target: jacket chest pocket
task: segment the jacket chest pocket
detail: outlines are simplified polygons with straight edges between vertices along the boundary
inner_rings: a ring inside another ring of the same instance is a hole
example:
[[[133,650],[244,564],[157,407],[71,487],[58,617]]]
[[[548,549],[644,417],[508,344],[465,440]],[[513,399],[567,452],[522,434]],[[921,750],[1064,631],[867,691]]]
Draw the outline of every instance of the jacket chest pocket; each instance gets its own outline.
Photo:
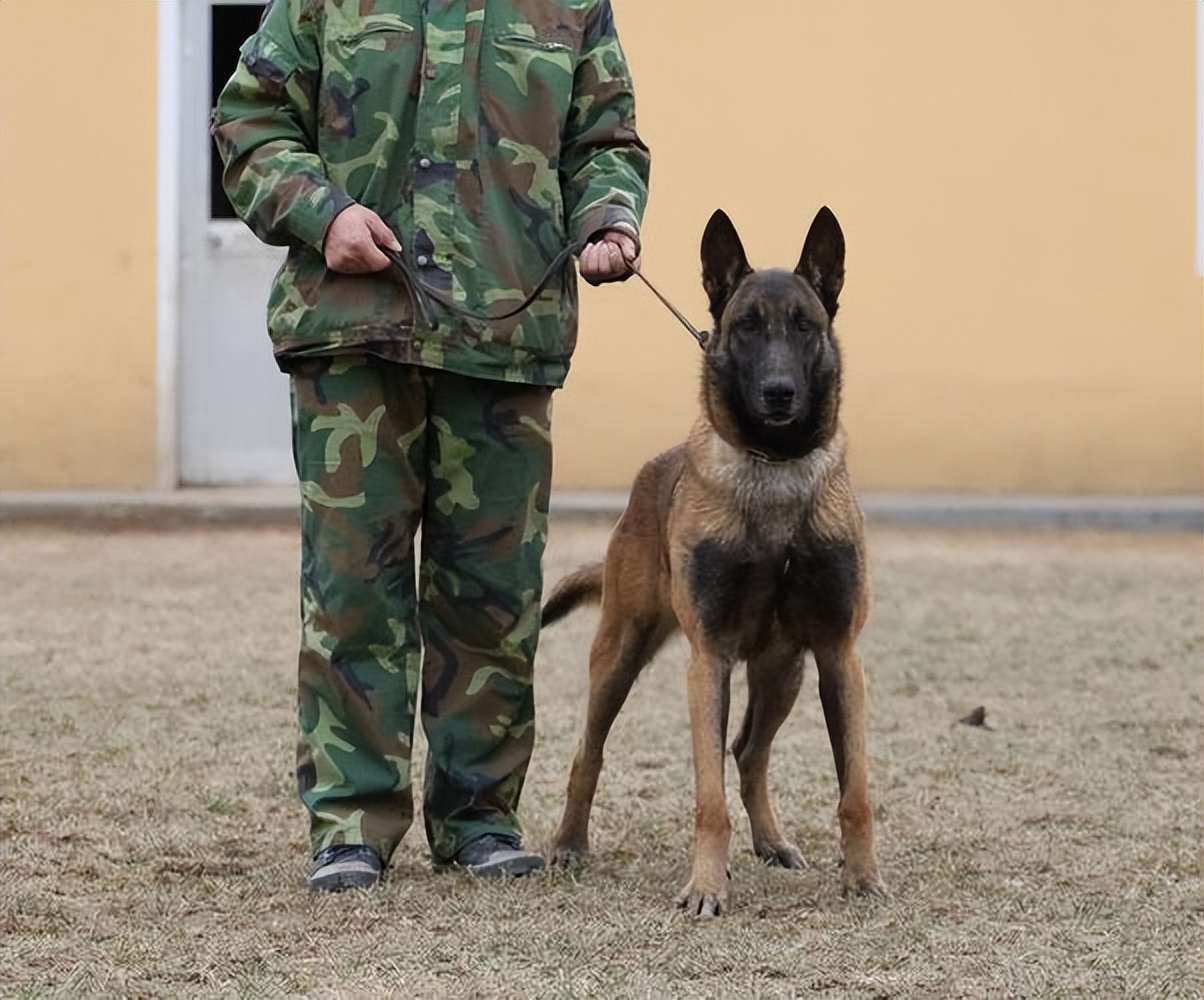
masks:
[[[482,53],[481,112],[489,130],[500,140],[508,140],[537,148],[553,163],[558,158],[561,137],[572,98],[576,52],[567,44],[519,33],[503,32],[486,39]]]
[[[319,100],[319,126],[325,139],[353,143],[358,137],[367,147],[380,132],[381,123],[376,116],[384,114],[395,120],[401,114],[409,95],[417,92],[422,48],[421,35],[411,23],[394,15],[366,15],[351,24],[328,31],[322,45],[323,59]]]

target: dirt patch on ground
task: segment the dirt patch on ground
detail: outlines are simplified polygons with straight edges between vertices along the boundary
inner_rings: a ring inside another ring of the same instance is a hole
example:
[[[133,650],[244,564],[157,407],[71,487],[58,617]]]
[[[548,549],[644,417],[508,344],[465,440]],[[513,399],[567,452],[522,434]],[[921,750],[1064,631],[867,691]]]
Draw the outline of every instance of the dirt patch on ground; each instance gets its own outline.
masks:
[[[585,869],[496,886],[431,873],[418,822],[379,891],[313,900],[303,892],[305,826],[292,789],[297,546],[292,530],[83,531],[10,526],[0,530],[0,653],[2,660],[0,975],[6,995],[608,996],[1201,996],[1204,905],[1201,892],[1202,630],[1200,535],[872,530],[875,606],[861,647],[870,681],[869,739],[883,873],[894,894],[883,904],[840,900],[835,782],[812,673],[776,747],[771,773],[781,819],[813,863],[805,873],[766,869],[754,859],[730,773],[734,829],[730,918],[693,926],[671,909],[688,870],[693,796],[680,641],[672,642],[640,680],[611,737],[592,827],[594,856]],[[583,612],[545,633],[538,666],[539,737],[523,805],[529,841],[543,847],[554,828],[581,719],[594,612]],[[597,520],[553,522],[549,579],[602,552],[608,525]],[[958,722],[982,707],[984,727]],[[733,715],[742,712],[742,681],[736,680]]]

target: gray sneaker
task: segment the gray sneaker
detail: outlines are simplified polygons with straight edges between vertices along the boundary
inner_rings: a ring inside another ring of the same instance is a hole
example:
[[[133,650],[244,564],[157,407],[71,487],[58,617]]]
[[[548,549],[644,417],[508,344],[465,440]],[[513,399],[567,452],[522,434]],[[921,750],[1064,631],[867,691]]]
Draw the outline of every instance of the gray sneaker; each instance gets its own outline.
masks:
[[[382,873],[381,857],[370,846],[354,844],[340,844],[325,848],[314,857],[307,880],[310,892],[340,892],[351,889],[369,888],[379,883]]]
[[[485,835],[470,842],[460,849],[453,860],[452,866],[463,870],[476,877],[519,877],[545,868],[544,858],[537,853],[524,850],[518,838],[495,835]]]

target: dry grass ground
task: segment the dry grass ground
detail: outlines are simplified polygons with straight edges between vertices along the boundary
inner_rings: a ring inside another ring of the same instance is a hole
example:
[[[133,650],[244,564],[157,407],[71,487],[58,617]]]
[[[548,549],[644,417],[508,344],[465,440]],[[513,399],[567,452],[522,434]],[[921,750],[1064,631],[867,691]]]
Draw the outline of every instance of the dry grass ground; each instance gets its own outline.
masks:
[[[766,869],[753,858],[742,814],[735,812],[730,917],[695,925],[675,914],[671,900],[688,872],[693,798],[680,643],[670,646],[642,679],[614,730],[595,814],[591,863],[504,886],[431,873],[417,826],[382,889],[320,900],[303,892],[305,829],[291,789],[296,546],[291,530],[77,532],[10,525],[0,532],[2,694],[0,988],[5,996],[622,997],[1194,997],[1202,995],[1202,572],[1200,536],[873,530],[876,604],[862,647],[871,683],[869,735],[883,869],[894,895],[884,903],[842,901],[838,888],[835,783],[812,674],[777,746],[772,773],[783,821],[813,862],[805,873]],[[523,803],[530,842],[546,845],[556,820],[584,703],[592,610],[547,631],[538,665],[539,741]],[[602,552],[606,525],[563,520],[553,525],[549,577]],[[957,723],[981,704],[990,729]]]

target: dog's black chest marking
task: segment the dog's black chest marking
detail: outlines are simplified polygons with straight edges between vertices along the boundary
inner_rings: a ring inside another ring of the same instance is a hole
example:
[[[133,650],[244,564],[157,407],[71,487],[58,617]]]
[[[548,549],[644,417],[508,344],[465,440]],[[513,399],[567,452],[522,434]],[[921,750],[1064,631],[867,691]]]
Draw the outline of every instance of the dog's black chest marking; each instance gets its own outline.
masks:
[[[742,649],[746,644],[745,639],[768,634],[775,615],[778,595],[782,587],[784,562],[780,555],[776,559],[748,544],[724,544],[705,539],[694,548],[689,564],[691,594],[705,633],[711,640],[726,643],[735,640]]]
[[[795,541],[784,547],[745,541],[725,544],[706,539],[693,548],[689,564],[690,589],[706,636],[717,645],[740,658],[752,657],[772,642],[782,640],[802,650],[826,636],[847,634],[852,628],[863,579],[862,559],[854,545],[843,541],[808,538]]]

